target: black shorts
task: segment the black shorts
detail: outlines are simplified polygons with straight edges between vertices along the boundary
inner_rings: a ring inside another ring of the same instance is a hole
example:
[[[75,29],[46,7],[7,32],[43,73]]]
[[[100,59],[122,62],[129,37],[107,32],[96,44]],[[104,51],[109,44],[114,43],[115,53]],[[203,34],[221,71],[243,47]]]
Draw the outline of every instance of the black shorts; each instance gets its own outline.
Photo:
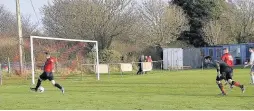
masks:
[[[48,79],[49,81],[54,80],[53,73],[51,72],[44,72],[39,76],[41,80],[45,80],[44,81]]]
[[[233,71],[233,69],[229,67],[230,68],[226,68],[225,70],[220,72],[221,74],[221,75],[219,78],[217,75],[216,80],[216,81],[220,81],[224,79],[225,80],[227,80],[232,79]]]

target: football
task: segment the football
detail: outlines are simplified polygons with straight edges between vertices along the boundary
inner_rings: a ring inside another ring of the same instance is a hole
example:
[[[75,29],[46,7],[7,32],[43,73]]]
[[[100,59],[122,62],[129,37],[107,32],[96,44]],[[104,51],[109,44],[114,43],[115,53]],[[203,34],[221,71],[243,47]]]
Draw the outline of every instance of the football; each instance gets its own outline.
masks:
[[[42,92],[40,93],[44,92],[44,89],[41,85],[38,89],[38,92]]]

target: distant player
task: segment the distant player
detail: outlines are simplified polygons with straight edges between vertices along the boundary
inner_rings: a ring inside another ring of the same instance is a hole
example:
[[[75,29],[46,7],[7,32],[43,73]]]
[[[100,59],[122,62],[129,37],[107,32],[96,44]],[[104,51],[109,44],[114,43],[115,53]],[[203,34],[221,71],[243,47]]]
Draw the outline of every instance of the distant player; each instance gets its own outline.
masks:
[[[64,88],[62,86],[55,82],[53,75],[53,71],[56,60],[52,57],[50,55],[48,52],[45,52],[46,57],[47,59],[45,63],[43,68],[44,72],[40,75],[36,86],[35,88],[29,88],[33,91],[37,91],[39,87],[40,86],[42,81],[44,81],[48,79],[50,82],[51,80],[52,85],[56,87],[61,90],[62,93],[64,93]]]
[[[143,74],[144,72],[142,67],[142,63],[143,61],[144,63],[145,59],[144,55],[142,55],[139,60],[138,65],[139,68],[137,74]]]
[[[227,81],[230,85],[233,85],[239,87],[241,90],[243,94],[245,90],[245,88],[243,84],[242,86],[239,82],[232,80],[232,69],[229,65],[222,61],[217,61],[216,59],[214,62],[210,56],[206,56],[205,59],[205,63],[207,64],[211,64],[217,69],[217,73],[216,82],[222,93],[220,94],[225,95],[226,95],[226,92],[221,82],[223,79]]]
[[[251,77],[251,84],[254,84],[254,47],[253,47],[249,48],[249,50],[250,54],[251,52],[249,64],[248,62],[244,67],[252,66],[251,67],[250,75]]]

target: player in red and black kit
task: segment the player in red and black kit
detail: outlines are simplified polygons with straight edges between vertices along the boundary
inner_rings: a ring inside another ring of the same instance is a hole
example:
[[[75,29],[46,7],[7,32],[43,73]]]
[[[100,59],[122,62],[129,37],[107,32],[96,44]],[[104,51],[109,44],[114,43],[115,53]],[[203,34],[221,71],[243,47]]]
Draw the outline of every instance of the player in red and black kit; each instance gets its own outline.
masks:
[[[56,61],[53,57],[52,58],[48,52],[45,52],[47,60],[46,61],[43,68],[44,72],[40,75],[36,86],[35,88],[31,88],[31,90],[36,91],[38,90],[39,86],[40,86],[42,81],[44,81],[48,79],[50,82],[51,80],[52,85],[53,85],[58,88],[62,91],[63,94],[64,92],[64,88],[60,85],[54,81],[53,71],[54,67],[54,64]]]
[[[224,53],[222,57],[221,56],[221,60],[225,62],[228,66],[232,68],[234,64],[233,62],[233,58],[231,54],[229,52],[228,48],[224,48],[223,51]]]
[[[242,86],[239,82],[232,80],[232,69],[228,64],[223,61],[220,60],[220,61],[215,60],[214,62],[210,56],[206,56],[208,57],[205,57],[205,63],[207,64],[211,64],[217,69],[217,73],[216,82],[222,93],[220,94],[225,95],[226,95],[226,93],[221,82],[222,80],[226,80],[230,85],[233,85],[238,87],[241,88],[241,89],[244,94],[245,88],[243,84]]]
[[[231,74],[232,74],[231,76],[233,76],[233,67],[234,65],[233,57],[229,52],[228,48],[224,48],[223,51],[224,54],[222,55],[221,60],[223,61],[231,68],[232,72]],[[230,87],[231,88],[233,88],[232,84]],[[229,84],[227,83],[227,81],[225,85]]]

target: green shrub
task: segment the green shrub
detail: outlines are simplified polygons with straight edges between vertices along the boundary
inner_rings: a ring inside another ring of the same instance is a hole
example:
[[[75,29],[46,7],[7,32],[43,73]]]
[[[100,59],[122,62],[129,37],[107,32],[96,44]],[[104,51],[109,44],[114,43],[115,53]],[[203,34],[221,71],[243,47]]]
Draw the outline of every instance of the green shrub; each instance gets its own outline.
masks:
[[[99,54],[99,58],[101,63],[116,63],[121,61],[121,57],[122,55],[118,52],[114,50],[102,50],[104,51],[100,51]]]

